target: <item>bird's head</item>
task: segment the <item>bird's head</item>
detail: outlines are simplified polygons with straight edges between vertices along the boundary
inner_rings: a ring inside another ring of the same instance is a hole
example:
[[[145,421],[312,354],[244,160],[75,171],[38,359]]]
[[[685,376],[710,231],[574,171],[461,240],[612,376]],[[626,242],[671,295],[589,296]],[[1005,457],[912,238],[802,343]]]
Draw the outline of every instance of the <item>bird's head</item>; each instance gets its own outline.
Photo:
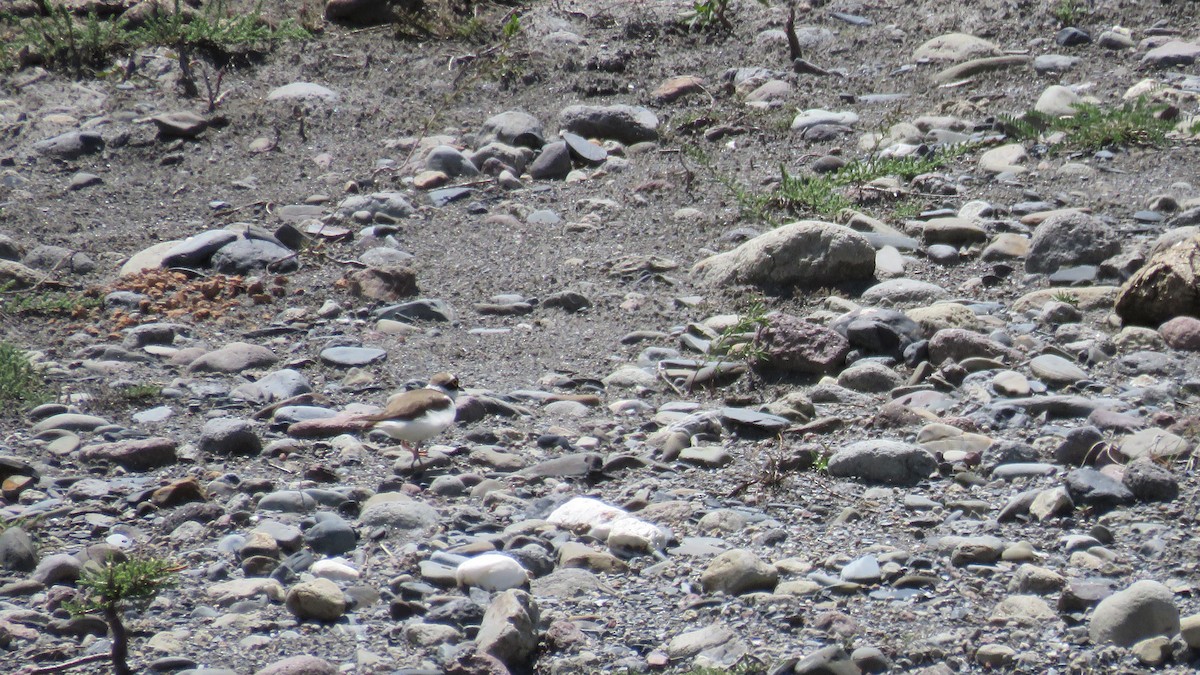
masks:
[[[428,386],[429,388],[436,389],[445,393],[452,398],[460,391],[460,384],[458,378],[454,375],[448,372],[439,372],[431,377]]]

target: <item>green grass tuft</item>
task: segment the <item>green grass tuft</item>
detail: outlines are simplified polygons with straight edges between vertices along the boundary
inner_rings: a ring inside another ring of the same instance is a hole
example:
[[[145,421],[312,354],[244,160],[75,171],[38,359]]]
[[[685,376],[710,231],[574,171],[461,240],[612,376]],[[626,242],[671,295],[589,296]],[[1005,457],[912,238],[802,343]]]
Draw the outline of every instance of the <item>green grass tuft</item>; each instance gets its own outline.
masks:
[[[30,17],[20,17],[0,11],[0,69],[8,70],[30,62],[41,62],[48,66],[69,70],[79,77],[101,71],[114,58],[146,47],[167,46],[183,49],[203,49],[224,53],[264,48],[277,41],[308,38],[312,35],[295,21],[287,20],[273,27],[265,21],[259,8],[249,12],[236,12],[223,0],[212,0],[198,13],[188,14],[177,0],[173,11],[149,19],[144,25],[133,27],[120,18],[101,18],[94,12],[79,18],[61,4],[43,3],[43,13]]]
[[[0,408],[11,411],[14,407],[22,411],[53,399],[50,391],[42,377],[31,363],[26,352],[9,342],[0,342]]]
[[[1016,139],[1037,141],[1061,134],[1061,139],[1052,146],[1052,150],[1085,151],[1097,151],[1107,148],[1137,145],[1156,147],[1165,144],[1168,133],[1175,127],[1175,121],[1162,114],[1169,108],[1164,104],[1153,104],[1144,97],[1114,107],[1104,108],[1091,104],[1076,104],[1074,115],[1056,118],[1036,111],[1029,111],[1020,117],[999,116],[1004,132]]]
[[[78,318],[90,310],[101,306],[104,302],[99,297],[62,290],[38,289],[14,290],[12,282],[0,284],[0,314],[19,315],[58,315]]]

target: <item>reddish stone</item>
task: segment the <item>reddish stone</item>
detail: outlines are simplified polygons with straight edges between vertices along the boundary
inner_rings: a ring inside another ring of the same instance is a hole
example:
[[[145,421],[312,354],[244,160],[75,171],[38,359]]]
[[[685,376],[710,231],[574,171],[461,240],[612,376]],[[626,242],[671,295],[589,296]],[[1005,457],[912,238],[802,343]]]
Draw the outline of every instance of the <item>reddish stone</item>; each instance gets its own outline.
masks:
[[[1200,351],[1200,319],[1189,316],[1178,316],[1162,324],[1158,330],[1167,345],[1174,349],[1190,351]]]

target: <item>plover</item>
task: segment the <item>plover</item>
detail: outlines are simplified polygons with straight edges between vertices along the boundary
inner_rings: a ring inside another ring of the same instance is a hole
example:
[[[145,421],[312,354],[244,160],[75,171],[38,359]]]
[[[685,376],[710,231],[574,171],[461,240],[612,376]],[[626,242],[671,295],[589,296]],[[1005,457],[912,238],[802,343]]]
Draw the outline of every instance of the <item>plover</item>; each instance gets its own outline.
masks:
[[[426,387],[394,394],[389,398],[384,412],[365,416],[362,421],[366,422],[364,430],[379,430],[413,453],[414,463],[420,456],[419,445],[444,431],[454,423],[456,415],[455,398],[459,388],[459,382],[455,376],[445,371],[433,375]]]

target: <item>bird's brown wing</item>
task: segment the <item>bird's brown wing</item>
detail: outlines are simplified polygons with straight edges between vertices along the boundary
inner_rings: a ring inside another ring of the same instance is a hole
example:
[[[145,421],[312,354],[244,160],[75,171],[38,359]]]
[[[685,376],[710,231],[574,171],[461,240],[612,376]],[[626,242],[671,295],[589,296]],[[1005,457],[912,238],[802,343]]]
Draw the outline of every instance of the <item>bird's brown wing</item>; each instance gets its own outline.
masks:
[[[390,420],[409,420],[418,417],[423,411],[431,408],[436,409],[444,409],[452,406],[453,402],[449,397],[438,391],[430,389],[419,389],[403,393],[399,396],[393,398],[383,412],[364,416],[362,420],[371,423]]]

